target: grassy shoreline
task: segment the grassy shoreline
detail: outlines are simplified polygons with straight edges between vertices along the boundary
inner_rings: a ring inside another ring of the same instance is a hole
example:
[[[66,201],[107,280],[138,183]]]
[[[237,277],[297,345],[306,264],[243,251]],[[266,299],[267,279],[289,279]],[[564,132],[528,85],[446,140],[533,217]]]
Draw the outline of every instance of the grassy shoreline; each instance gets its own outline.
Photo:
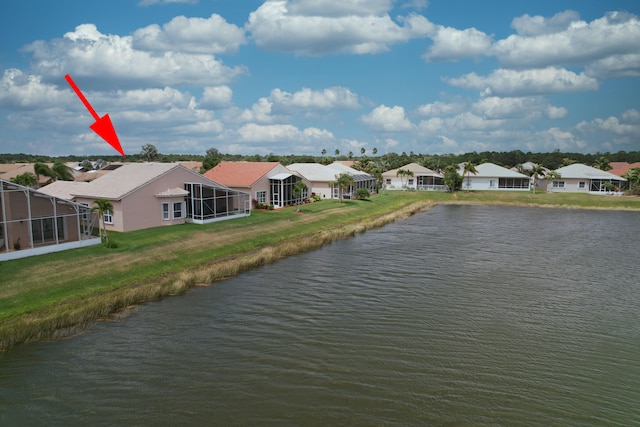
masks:
[[[199,226],[191,224],[125,233],[111,233],[111,237],[120,246],[116,249],[107,249],[101,246],[74,250],[0,263],[0,351],[28,342],[61,337],[81,330],[91,323],[108,317],[143,302],[186,292],[194,286],[205,285],[289,256],[316,249],[324,245],[406,217],[440,204],[483,204],[594,209],[619,209],[640,211],[640,198],[540,193],[536,194],[511,192],[459,192],[455,194],[430,192],[383,192],[367,201],[348,201],[344,203],[328,200],[303,206],[301,215],[291,208],[274,211],[254,211],[251,217]]]

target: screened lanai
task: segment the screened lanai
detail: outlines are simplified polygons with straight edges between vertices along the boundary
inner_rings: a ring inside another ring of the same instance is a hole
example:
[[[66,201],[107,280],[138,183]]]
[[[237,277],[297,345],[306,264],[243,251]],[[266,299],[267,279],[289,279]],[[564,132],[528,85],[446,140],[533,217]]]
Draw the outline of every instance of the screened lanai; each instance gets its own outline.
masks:
[[[207,223],[229,218],[231,216],[246,216],[250,215],[251,202],[249,194],[224,187],[218,187],[195,182],[186,182],[184,188],[190,193],[187,197],[187,221],[199,224]]]
[[[35,190],[6,181],[0,179],[0,260],[14,259],[34,255],[101,243],[100,238],[91,234],[96,222],[96,216],[90,212],[90,207],[41,193]]]
[[[371,193],[376,193],[376,179],[370,175],[366,174],[357,174],[350,174],[353,179],[353,185],[349,185],[346,189],[342,189],[337,185],[333,184],[333,198],[340,198],[340,192],[342,192],[342,198],[347,199],[351,199],[355,198],[355,194],[357,190],[361,188],[365,188]],[[335,178],[338,179],[338,176]]]
[[[308,197],[306,190],[301,196],[297,197],[294,196],[293,189],[297,182],[302,180],[302,178],[294,174],[288,173],[280,173],[269,177],[271,198],[271,204],[277,208],[294,205],[300,200],[300,198],[304,199]]]

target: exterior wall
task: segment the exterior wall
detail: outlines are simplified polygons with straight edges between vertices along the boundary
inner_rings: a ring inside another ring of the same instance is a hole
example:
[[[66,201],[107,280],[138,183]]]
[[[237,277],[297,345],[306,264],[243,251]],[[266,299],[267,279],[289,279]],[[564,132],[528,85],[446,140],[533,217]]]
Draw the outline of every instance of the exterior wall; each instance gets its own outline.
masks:
[[[463,175],[462,190],[498,190],[498,178],[486,177],[474,177],[472,174],[468,177]]]
[[[406,188],[410,188],[408,184],[408,179],[394,176],[393,177],[385,176],[383,174],[383,184],[384,188],[390,190],[394,190]],[[414,186],[411,188],[415,188],[415,179],[414,182]],[[386,182],[390,179],[390,183]],[[415,178],[414,176],[410,178]]]
[[[124,218],[122,205],[121,201],[115,200],[110,200],[115,210],[112,213],[113,224],[106,223],[104,228],[108,231],[114,231],[121,232],[125,231],[124,228]],[[90,208],[94,207],[93,201],[97,199],[86,198],[82,197],[79,197],[74,200],[78,203],[87,204]],[[95,224],[96,227],[102,227],[102,218],[98,218]]]
[[[590,185],[590,180],[586,179],[570,178],[560,178],[551,180],[547,184],[547,192],[570,192],[585,193],[589,193]],[[563,182],[565,183],[564,187],[554,187],[553,182]],[[584,188],[580,188],[580,184],[582,181],[584,184]]]
[[[308,182],[309,190],[309,194],[315,193],[324,199],[332,199],[332,190],[333,186],[327,182],[318,181]],[[308,181],[302,180],[306,183]]]
[[[481,177],[470,175],[469,180],[466,175],[463,178],[461,189],[466,190],[480,190],[503,191],[529,191],[529,188],[500,188],[500,179],[515,179],[513,178],[485,177]]]

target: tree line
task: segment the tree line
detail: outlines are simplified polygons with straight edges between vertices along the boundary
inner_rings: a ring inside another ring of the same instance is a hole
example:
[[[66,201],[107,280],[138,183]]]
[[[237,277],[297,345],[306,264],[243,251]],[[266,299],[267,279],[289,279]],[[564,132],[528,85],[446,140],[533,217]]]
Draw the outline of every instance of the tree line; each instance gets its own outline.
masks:
[[[284,155],[269,154],[265,155],[256,154],[250,155],[220,153],[216,148],[210,148],[205,154],[166,154],[158,152],[150,143],[145,149],[136,154],[128,154],[125,160],[120,155],[106,156],[102,155],[88,156],[69,155],[56,157],[21,153],[10,153],[0,154],[0,163],[33,163],[76,162],[80,163],[87,159],[101,159],[108,163],[126,160],[132,162],[156,161],[160,162],[201,161],[209,160],[208,164],[209,168],[217,161],[276,161],[286,165],[294,163],[329,163],[335,160],[343,161],[348,160],[356,161],[367,158],[381,165],[384,170],[396,169],[413,162],[418,163],[433,170],[444,170],[448,165],[469,162],[476,164],[490,162],[505,167],[510,168],[526,162],[541,164],[550,169],[556,169],[570,163],[596,164],[599,159],[604,158],[609,162],[640,162],[640,151],[620,151],[616,153],[599,153],[591,154],[555,151],[544,153],[525,152],[518,150],[503,152],[490,151],[455,154],[420,154],[403,152],[399,154],[392,152],[379,155],[362,153],[358,156],[350,155],[343,155],[337,150],[329,156],[325,151],[317,156],[292,154]]]

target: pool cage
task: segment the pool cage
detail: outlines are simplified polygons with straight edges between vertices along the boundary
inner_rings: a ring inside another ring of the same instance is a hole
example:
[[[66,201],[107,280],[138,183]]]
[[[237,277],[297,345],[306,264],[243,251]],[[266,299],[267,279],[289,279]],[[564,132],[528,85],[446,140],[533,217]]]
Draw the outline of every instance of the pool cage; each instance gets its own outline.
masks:
[[[246,193],[220,186],[220,187],[213,186],[200,183],[189,182],[184,185],[184,189],[190,193],[187,197],[187,221],[199,224],[202,224],[226,219],[237,216],[250,216],[251,204],[250,195]]]

